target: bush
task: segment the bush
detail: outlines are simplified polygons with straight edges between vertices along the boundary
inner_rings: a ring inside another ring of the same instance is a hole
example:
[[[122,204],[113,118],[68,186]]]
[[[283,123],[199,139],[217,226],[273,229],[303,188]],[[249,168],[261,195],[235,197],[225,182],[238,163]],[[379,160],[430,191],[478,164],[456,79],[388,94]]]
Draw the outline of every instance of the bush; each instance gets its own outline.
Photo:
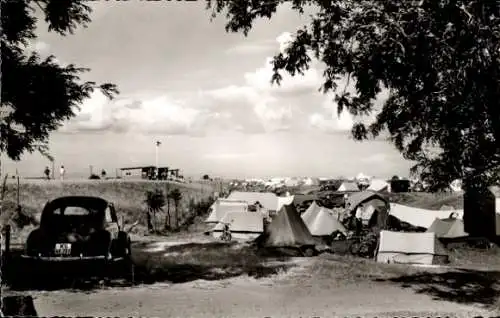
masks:
[[[191,213],[194,217],[199,216],[201,216],[207,213],[212,204],[215,202],[215,198],[211,196],[209,197],[201,200],[197,202],[193,199],[190,200],[189,205],[189,209]]]

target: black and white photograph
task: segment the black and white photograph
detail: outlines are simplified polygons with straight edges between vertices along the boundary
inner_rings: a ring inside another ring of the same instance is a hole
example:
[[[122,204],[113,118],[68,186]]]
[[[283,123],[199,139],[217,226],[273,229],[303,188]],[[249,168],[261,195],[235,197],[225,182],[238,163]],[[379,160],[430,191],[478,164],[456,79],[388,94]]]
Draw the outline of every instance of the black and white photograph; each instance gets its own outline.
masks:
[[[490,0],[69,0],[0,0],[1,31],[0,122],[0,317],[100,316],[107,317],[497,317],[500,313],[500,1]]]

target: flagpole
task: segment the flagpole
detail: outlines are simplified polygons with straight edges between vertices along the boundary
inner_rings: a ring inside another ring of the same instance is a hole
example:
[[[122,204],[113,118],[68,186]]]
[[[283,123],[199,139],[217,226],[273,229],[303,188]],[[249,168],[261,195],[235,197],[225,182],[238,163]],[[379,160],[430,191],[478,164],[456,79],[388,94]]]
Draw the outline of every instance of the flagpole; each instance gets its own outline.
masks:
[[[156,177],[158,180],[159,176],[159,148],[161,144],[161,142],[160,141],[156,141],[155,154],[155,163]]]
[[[159,146],[160,145],[156,144],[155,153],[155,167],[157,170],[158,166],[159,159],[158,157],[159,153],[158,149],[159,151]]]

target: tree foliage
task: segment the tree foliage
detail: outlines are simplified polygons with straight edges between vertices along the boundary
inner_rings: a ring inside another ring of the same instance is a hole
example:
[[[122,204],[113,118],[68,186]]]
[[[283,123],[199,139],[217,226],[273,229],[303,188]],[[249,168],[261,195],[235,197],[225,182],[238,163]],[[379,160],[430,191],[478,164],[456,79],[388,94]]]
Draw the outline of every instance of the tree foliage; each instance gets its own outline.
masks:
[[[6,153],[12,160],[19,160],[23,153],[38,151],[53,160],[48,151],[48,143],[49,133],[57,129],[67,120],[74,116],[79,106],[95,89],[99,89],[110,98],[119,93],[116,86],[108,83],[99,85],[94,82],[81,80],[79,75],[89,70],[72,64],[63,66],[52,55],[44,59],[36,52],[31,52],[28,48],[36,39],[36,28],[37,16],[43,16],[49,31],[65,36],[72,34],[78,26],[86,27],[90,20],[91,8],[82,0],[67,1],[47,0],[1,0],[1,21],[2,25],[1,46],[1,64],[2,80],[0,118],[0,153]]]
[[[273,61],[274,71],[272,82],[280,84],[283,72],[298,76],[309,68],[314,57],[324,64],[322,92],[335,92],[339,113],[345,109],[356,116],[374,115],[374,120],[368,126],[358,121],[351,130],[355,139],[362,140],[386,133],[405,159],[416,161],[411,173],[418,174],[435,189],[446,187],[456,178],[465,178],[464,186],[480,185],[497,181],[500,158],[500,21],[500,5],[498,1],[464,0],[379,0],[293,0],[291,4],[292,9],[303,13],[306,7],[313,7],[315,12],[311,17],[311,22],[296,31],[294,39],[285,51],[275,56]],[[280,0],[257,1],[213,0],[208,2],[207,9],[211,9],[213,17],[225,12],[227,20],[226,31],[248,33],[257,18],[271,18],[286,1]],[[382,90],[387,90],[389,96],[380,110],[374,109],[374,100]],[[337,87],[340,80],[345,78],[355,84],[355,93],[349,93],[342,87]]]

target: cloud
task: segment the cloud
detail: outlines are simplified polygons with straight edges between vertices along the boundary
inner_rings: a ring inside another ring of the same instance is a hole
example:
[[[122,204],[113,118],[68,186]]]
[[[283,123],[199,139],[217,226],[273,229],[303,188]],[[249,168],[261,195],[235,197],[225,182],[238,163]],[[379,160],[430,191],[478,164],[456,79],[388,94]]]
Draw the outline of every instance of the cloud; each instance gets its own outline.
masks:
[[[255,54],[272,51],[275,47],[274,44],[276,43],[269,41],[262,41],[264,42],[246,43],[245,43],[231,47],[224,52],[229,55],[236,54],[240,55]]]
[[[318,91],[323,81],[321,72],[314,63],[304,74],[293,77],[287,74],[283,74],[283,79],[280,85],[275,84],[271,85],[271,79],[273,74],[272,57],[267,57],[262,66],[251,72],[243,74],[244,85],[232,85],[211,91],[206,93],[219,101],[233,101],[231,110],[233,119],[238,111],[245,114],[242,120],[256,117],[266,132],[289,130],[316,129],[327,132],[349,130],[353,123],[352,117],[345,111],[337,118],[336,105],[332,105],[332,96],[322,94]],[[293,38],[289,32],[284,32],[275,39],[282,53]],[[335,111],[330,110],[335,106]],[[330,104],[327,108],[324,104]]]
[[[89,99],[84,102],[80,109],[76,113],[76,117],[69,121],[60,131],[65,132],[92,131],[101,131],[124,132],[133,131],[148,134],[160,133],[167,134],[186,134],[199,135],[203,129],[205,117],[203,115],[201,110],[191,108],[177,101],[171,99],[167,96],[162,96],[150,99],[141,100],[127,99],[121,99],[113,101],[109,101],[101,92],[95,91]]]
[[[293,77],[284,73],[281,85],[271,84],[272,70],[272,58],[268,56],[262,66],[242,75],[243,84],[231,85],[214,89],[201,91],[176,99],[168,92],[161,94],[151,93],[110,101],[99,92],[94,93],[90,99],[84,102],[76,117],[66,124],[60,131],[65,132],[92,131],[103,131],[124,132],[131,131],[147,134],[181,134],[199,136],[227,131],[257,134],[285,131],[309,131],[314,130],[326,133],[344,133],[350,130],[355,120],[346,110],[337,115],[337,106],[333,101],[334,93],[322,94],[318,90],[323,82],[322,74],[316,62],[303,74]],[[284,32],[274,40],[274,47],[279,46],[280,51],[285,50],[292,37],[290,33]],[[353,89],[352,82],[348,89]]]
[[[351,130],[353,124],[353,120],[351,114],[344,112],[338,118],[336,114],[331,116],[330,118],[322,114],[316,113],[310,115],[309,120],[309,124],[313,127],[321,131],[328,133],[342,132],[346,132]]]
[[[361,161],[368,163],[381,163],[385,162],[390,161],[390,157],[387,154],[383,153],[376,153],[374,154],[369,156],[361,159]]]
[[[36,51],[40,54],[44,55],[48,53],[50,49],[50,45],[45,42],[41,41],[36,41],[32,47],[32,49]]]
[[[254,153],[213,153],[204,155],[203,156],[204,159],[213,160],[231,160],[245,158],[249,157],[254,155]]]

